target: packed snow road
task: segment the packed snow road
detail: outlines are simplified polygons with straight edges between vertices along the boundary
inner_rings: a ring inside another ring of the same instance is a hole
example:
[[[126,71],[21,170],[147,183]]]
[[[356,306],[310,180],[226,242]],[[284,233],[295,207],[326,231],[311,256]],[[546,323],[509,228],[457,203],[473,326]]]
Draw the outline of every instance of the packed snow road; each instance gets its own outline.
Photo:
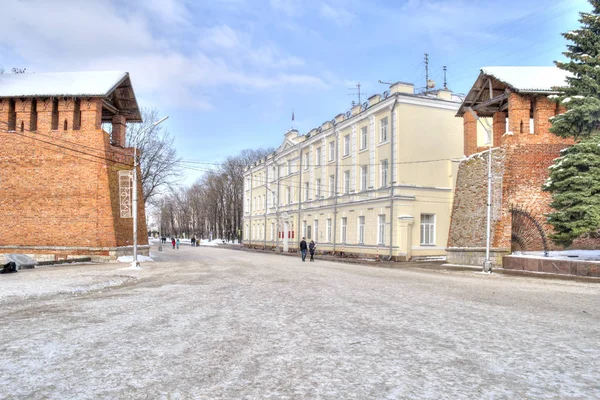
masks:
[[[554,281],[467,272],[428,270],[413,268],[387,269],[322,261],[303,263],[297,258],[204,247],[183,246],[178,250],[167,248],[139,271],[123,269],[125,264],[48,267],[0,276],[0,398],[17,399],[384,399],[413,398],[438,399],[480,399],[600,398],[600,285],[568,281]]]

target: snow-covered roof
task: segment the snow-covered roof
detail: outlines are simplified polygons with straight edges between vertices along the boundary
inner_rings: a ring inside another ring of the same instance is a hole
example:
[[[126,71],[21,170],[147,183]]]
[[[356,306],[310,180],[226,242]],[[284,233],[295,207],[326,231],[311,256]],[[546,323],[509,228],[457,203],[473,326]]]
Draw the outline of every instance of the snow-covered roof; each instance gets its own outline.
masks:
[[[554,66],[499,66],[497,67],[485,67],[481,68],[481,72],[485,75],[492,76],[497,80],[506,84],[519,92],[554,92],[554,87],[567,85],[566,78],[569,73]]]
[[[32,73],[15,74],[9,73],[0,74],[0,97],[26,97],[49,96],[75,96],[104,97],[108,95],[129,76],[127,72],[113,71],[87,71],[83,72]]]

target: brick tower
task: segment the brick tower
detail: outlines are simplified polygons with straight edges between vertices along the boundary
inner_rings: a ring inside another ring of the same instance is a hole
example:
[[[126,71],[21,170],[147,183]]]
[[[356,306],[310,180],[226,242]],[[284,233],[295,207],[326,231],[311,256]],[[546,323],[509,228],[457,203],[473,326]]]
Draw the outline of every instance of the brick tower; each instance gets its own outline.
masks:
[[[561,150],[573,144],[573,140],[560,138],[549,132],[551,118],[564,110],[548,97],[555,93],[555,86],[565,86],[566,72],[554,67],[490,67],[482,69],[480,74],[456,115],[464,119],[464,145],[466,157],[459,166],[447,249],[449,263],[482,266],[485,258],[486,234],[487,172],[487,147],[479,147],[477,142],[478,130],[477,121],[467,109],[472,108],[480,118],[487,118],[493,129],[492,191],[491,260],[495,267],[501,266],[501,258],[527,239],[529,250],[542,250],[541,234],[534,229],[530,232],[516,232],[512,217],[514,210],[523,210],[546,235],[552,232],[552,227],[546,224],[544,214],[550,212],[550,194],[541,190],[548,175],[548,168],[559,155]],[[577,244],[580,249],[595,245],[580,240]]]
[[[0,75],[0,134],[4,150],[0,158],[0,253],[24,253],[40,260],[54,260],[90,256],[94,259],[109,260],[131,252],[133,229],[131,200],[133,157],[133,148],[125,147],[126,122],[141,122],[141,117],[128,72],[72,72],[67,73],[6,74]],[[138,204],[138,240],[141,254],[149,254],[143,201]],[[103,130],[102,123],[112,123],[112,136]],[[138,183],[138,193],[142,193],[141,183]]]

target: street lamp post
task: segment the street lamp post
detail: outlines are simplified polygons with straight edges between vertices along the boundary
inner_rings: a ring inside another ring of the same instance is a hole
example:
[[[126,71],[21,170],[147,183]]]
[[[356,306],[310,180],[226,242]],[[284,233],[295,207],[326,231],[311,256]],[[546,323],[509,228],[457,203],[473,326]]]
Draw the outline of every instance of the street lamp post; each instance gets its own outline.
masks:
[[[133,175],[132,179],[133,183],[133,191],[132,195],[133,209],[133,258],[131,266],[135,268],[139,267],[139,264],[137,260],[137,223],[138,205],[137,182],[137,168],[138,164],[137,159],[137,143],[140,136],[169,118],[166,116],[161,119],[155,122],[150,125],[145,129],[139,132],[134,138],[134,156]]]
[[[492,185],[492,150],[493,140],[491,128],[485,125],[471,107],[468,107],[467,110],[483,127],[487,135],[487,139],[488,143],[485,143],[489,146],[488,153],[488,164],[487,179],[488,183],[487,198],[487,213],[486,236],[486,254],[483,266],[483,272],[492,272],[492,265],[490,259],[490,247],[491,225]]]
[[[159,242],[158,251],[161,252],[163,251],[162,244],[162,214],[163,202],[161,201],[159,216]]]

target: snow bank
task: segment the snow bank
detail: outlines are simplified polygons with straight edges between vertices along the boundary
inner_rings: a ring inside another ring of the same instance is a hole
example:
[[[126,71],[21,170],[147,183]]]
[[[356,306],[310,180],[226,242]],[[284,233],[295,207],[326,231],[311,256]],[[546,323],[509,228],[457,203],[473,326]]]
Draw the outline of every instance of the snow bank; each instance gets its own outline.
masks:
[[[562,251],[550,251],[548,257],[544,256],[543,251],[538,251],[514,252],[512,255],[523,257],[532,258],[550,258],[562,260],[571,260],[594,261],[600,261],[600,250],[566,250]]]
[[[117,260],[118,262],[123,263],[129,263],[133,262],[133,256],[120,256]],[[144,262],[155,261],[151,258],[146,256],[140,255],[137,256],[137,261],[142,262]]]

